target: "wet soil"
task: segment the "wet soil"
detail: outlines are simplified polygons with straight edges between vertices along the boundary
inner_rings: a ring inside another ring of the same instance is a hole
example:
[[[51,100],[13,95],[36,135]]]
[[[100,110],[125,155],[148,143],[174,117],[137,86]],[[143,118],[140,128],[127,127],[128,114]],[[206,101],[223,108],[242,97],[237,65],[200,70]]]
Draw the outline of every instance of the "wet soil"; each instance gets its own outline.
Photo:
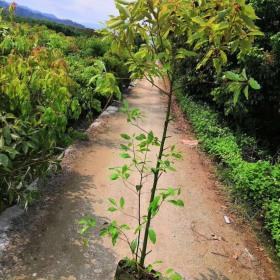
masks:
[[[136,129],[127,123],[124,114],[117,113],[103,117],[88,130],[89,142],[78,142],[68,150],[64,160],[62,172],[47,182],[40,200],[28,209],[26,213],[16,220],[12,229],[9,233],[10,243],[8,250],[1,261],[0,279],[15,280],[26,279],[49,280],[108,280],[113,279],[117,263],[123,256],[129,256],[129,249],[121,241],[113,248],[109,239],[101,239],[98,235],[98,229],[104,223],[113,219],[130,225],[134,223],[126,216],[116,213],[111,214],[106,211],[109,205],[107,198],[112,197],[118,199],[123,195],[126,199],[125,210],[132,215],[136,215],[135,196],[117,182],[109,180],[109,168],[124,164],[119,155],[120,151],[119,146],[123,142],[119,135],[123,133],[132,134]],[[152,222],[152,227],[157,233],[157,244],[150,246],[151,252],[148,257],[149,262],[160,260],[164,263],[154,268],[162,272],[171,267],[188,279],[274,280],[279,279],[273,264],[252,233],[249,226],[241,222],[231,212],[221,193],[219,183],[210,172],[212,163],[198,151],[196,140],[176,104],[173,109],[177,119],[170,124],[168,142],[176,144],[182,151],[184,158],[175,164],[177,172],[166,174],[161,178],[160,187],[182,187],[182,199],[185,204],[185,208],[178,208],[171,205],[164,205],[158,215]],[[146,130],[153,130],[160,138],[165,115],[165,97],[145,80],[140,80],[127,99],[131,106],[140,108],[146,117],[141,124]],[[79,234],[80,228],[75,222],[86,216],[95,217],[98,227],[91,237],[91,243],[87,249],[82,246],[83,241]],[[228,225],[224,218],[225,214],[232,220]],[[148,202],[148,194],[142,199],[145,206]],[[145,186],[150,189],[150,180]],[[157,151],[152,151],[154,157]]]

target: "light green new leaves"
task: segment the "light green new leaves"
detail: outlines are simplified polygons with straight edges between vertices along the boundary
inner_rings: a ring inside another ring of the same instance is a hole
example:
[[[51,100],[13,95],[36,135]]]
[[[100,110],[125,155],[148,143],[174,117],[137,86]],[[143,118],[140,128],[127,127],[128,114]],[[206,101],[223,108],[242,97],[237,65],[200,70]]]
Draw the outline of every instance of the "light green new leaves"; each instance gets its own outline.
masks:
[[[251,87],[252,88],[256,90],[259,90],[261,87],[257,81],[252,78],[250,78],[249,81],[249,83]]]
[[[227,71],[225,74],[225,78],[226,78],[233,81],[239,81],[241,80],[238,74],[236,74],[230,71]]]
[[[7,155],[3,154],[0,154],[0,165],[5,166],[3,167],[8,167],[10,161]]]
[[[180,48],[177,53],[176,58],[178,59],[183,58],[181,59],[188,57],[194,57],[198,56],[198,54],[192,51],[187,50],[183,48]]]
[[[123,210],[124,208],[125,201],[123,197],[121,197],[119,201],[119,207],[116,200],[112,198],[108,198],[109,202],[113,205],[113,207],[109,207],[108,210],[110,212],[114,212],[118,210],[118,209]]]
[[[244,68],[241,74],[237,74],[231,71],[227,71],[224,76],[224,79],[230,80],[230,81],[227,86],[228,90],[232,92],[233,92],[233,102],[235,106],[239,98],[241,90],[243,89],[243,92],[246,99],[250,98],[249,97],[249,84],[251,88],[255,90],[259,90],[261,87],[257,81],[252,78],[248,78],[245,70]]]
[[[116,96],[119,100],[121,97],[121,93],[119,88],[117,85],[116,77],[111,73],[106,73],[106,68],[104,62],[100,60],[96,60],[94,64],[95,65],[98,72],[98,73],[89,80],[89,84],[90,84],[94,83],[96,87],[94,92],[97,92],[101,94],[106,97],[110,97],[111,95],[116,94]]]
[[[138,242],[138,239],[137,238],[133,240],[130,245],[130,248],[133,254],[134,252],[135,254],[137,246]]]
[[[121,210],[125,209],[124,208],[125,201],[123,197],[120,198],[120,204],[119,202]]]
[[[148,232],[149,238],[154,245],[156,242],[156,234],[153,230],[149,228]]]

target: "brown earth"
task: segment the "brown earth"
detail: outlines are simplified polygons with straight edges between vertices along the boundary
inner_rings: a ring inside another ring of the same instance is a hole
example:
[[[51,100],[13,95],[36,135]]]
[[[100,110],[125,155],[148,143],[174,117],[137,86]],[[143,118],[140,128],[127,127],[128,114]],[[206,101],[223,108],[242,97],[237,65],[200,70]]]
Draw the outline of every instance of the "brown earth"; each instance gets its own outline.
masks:
[[[129,254],[128,248],[121,241],[113,248],[109,239],[102,239],[96,234],[103,223],[114,219],[131,225],[129,218],[120,214],[106,212],[108,205],[107,197],[119,199],[122,195],[127,199],[125,208],[130,215],[134,215],[136,211],[134,196],[118,182],[109,181],[110,167],[122,165],[124,161],[119,157],[119,144],[123,142],[119,135],[123,133],[131,134],[136,129],[128,124],[123,114],[117,113],[102,118],[88,130],[90,141],[76,144],[68,151],[63,163],[63,172],[48,182],[39,202],[29,208],[28,212],[15,222],[13,229],[9,234],[11,240],[8,251],[2,260],[1,279],[80,280],[86,279],[101,280],[112,280],[117,262],[124,256]],[[163,260],[163,263],[155,269],[163,271],[171,267],[188,279],[274,280],[279,279],[273,264],[252,233],[248,225],[240,222],[231,212],[221,193],[219,183],[210,172],[212,164],[197,150],[196,141],[178,107],[174,106],[174,112],[177,116],[177,120],[173,121],[169,129],[169,143],[175,143],[182,151],[184,158],[175,164],[177,172],[167,174],[161,178],[160,187],[181,187],[185,208],[179,208],[169,205],[164,205],[156,218],[152,221],[152,227],[157,233],[157,245],[150,247],[149,261]],[[146,117],[141,125],[147,130],[153,130],[155,135],[161,135],[165,112],[165,98],[145,80],[141,80],[127,98],[131,106],[140,108]],[[86,216],[96,217],[97,229],[93,235],[89,248],[84,248],[79,233],[80,228],[75,222]],[[225,222],[224,215],[231,217],[231,225]],[[148,195],[143,199],[147,206]],[[146,187],[150,188],[149,180]]]

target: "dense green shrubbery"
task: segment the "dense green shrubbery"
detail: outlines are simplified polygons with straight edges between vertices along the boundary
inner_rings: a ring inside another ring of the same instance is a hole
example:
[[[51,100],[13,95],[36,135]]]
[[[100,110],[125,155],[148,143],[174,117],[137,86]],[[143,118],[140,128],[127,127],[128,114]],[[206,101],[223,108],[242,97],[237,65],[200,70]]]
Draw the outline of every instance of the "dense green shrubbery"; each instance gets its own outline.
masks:
[[[205,104],[201,105],[191,100],[193,99],[178,91],[177,96],[183,110],[190,121],[197,135],[202,142],[204,148],[224,165],[227,169],[227,179],[231,182],[235,196],[247,202],[259,214],[259,218],[264,217],[264,223],[265,227],[271,235],[276,244],[276,249],[279,257],[280,255],[280,163],[272,165],[270,159],[258,160],[254,158],[253,162],[245,161],[243,154],[254,141],[248,136],[238,136],[225,125],[221,121],[219,114]]]
[[[230,73],[223,76],[215,74],[214,68],[218,69],[216,64],[207,63],[196,69],[196,56],[182,60],[179,66],[178,80],[185,93],[180,93],[179,98],[183,109],[188,116],[198,136],[202,141],[206,150],[220,161],[226,169],[227,178],[233,185],[236,196],[249,203],[260,217],[264,217],[265,228],[271,233],[280,257],[280,222],[279,218],[280,204],[280,165],[279,160],[280,110],[280,91],[279,72],[280,66],[280,35],[279,30],[280,8],[278,0],[250,0],[249,2],[253,5],[259,18],[257,24],[265,34],[258,38],[249,52],[240,52],[237,58],[221,55],[222,48],[215,50],[208,55],[227,61],[221,72]],[[234,130],[230,130],[227,125],[219,122],[221,116],[226,116],[227,122]],[[243,78],[251,80],[250,86],[242,85]],[[228,81],[235,81],[236,85],[232,88],[228,85]],[[262,150],[257,146],[260,142],[268,149]],[[183,38],[179,40],[183,47],[188,38]],[[202,106],[198,105],[193,102],[205,102],[209,105]],[[252,137],[245,135],[244,130]],[[257,79],[258,83],[251,79]],[[242,88],[242,91],[235,89]],[[209,47],[205,43],[205,48]],[[228,48],[232,46],[222,46]],[[229,68],[231,72],[226,72]]]
[[[91,78],[101,71],[95,64],[96,58],[102,59],[108,63],[108,71],[113,70],[121,80],[127,78],[127,71],[122,58],[117,59],[108,53],[109,45],[104,44],[99,37],[89,38],[80,32],[78,36],[72,37],[50,30],[45,26],[36,24],[32,26],[25,23],[17,24],[10,21],[1,21],[0,26],[0,51],[1,55],[0,82],[0,211],[17,200],[23,203],[31,201],[35,194],[34,187],[30,187],[30,183],[50,170],[53,166],[57,168],[58,164],[53,155],[60,150],[56,147],[66,146],[71,143],[71,138],[84,138],[81,134],[69,127],[81,117],[86,117],[89,121],[99,112],[112,93],[99,90],[90,82]]]
[[[263,144],[270,146],[271,154],[279,153],[280,117],[279,109],[280,107],[280,84],[279,80],[280,68],[280,35],[279,30],[280,8],[278,0],[271,0],[267,1],[259,0],[250,0],[256,11],[258,17],[257,24],[264,33],[264,36],[257,38],[253,48],[247,53],[240,54],[237,59],[230,56],[227,57],[227,64],[222,70],[226,71],[228,69],[236,73],[240,73],[245,68],[248,77],[253,77],[258,81],[261,86],[260,90],[256,91],[249,89],[248,96],[244,93],[238,95],[238,102],[236,103],[236,93],[227,86],[227,80],[215,75],[213,69],[213,65],[208,63],[195,72],[196,58],[190,58],[183,60],[179,67],[181,80],[188,94],[194,96],[195,99],[202,100],[214,106],[225,115],[227,116],[232,126],[240,127],[252,135],[264,140]],[[210,55],[218,55],[218,48],[215,53]],[[187,40],[182,38],[182,44]]]
[[[54,171],[59,167],[59,159],[54,159],[53,154],[59,152],[55,142],[51,135],[52,131],[45,125],[34,120],[23,120],[14,116],[13,114],[9,113],[0,112],[0,199],[0,212],[16,201],[26,204],[32,201],[37,195],[34,186],[30,185],[34,180],[48,174],[51,170]]]

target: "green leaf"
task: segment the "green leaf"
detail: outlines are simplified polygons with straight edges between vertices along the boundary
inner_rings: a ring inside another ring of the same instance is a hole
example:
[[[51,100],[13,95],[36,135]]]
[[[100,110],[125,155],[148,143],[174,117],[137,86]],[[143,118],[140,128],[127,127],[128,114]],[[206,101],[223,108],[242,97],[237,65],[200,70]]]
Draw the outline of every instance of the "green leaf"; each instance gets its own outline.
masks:
[[[148,232],[149,238],[154,245],[156,242],[156,233],[151,229],[149,229]]]
[[[130,12],[127,8],[120,5],[116,4],[116,8],[118,9],[120,13],[126,15],[129,19],[131,17],[131,13]]]
[[[167,169],[173,172],[176,172],[176,169],[170,166],[166,166]]]
[[[135,138],[136,140],[141,141],[146,139],[146,136],[143,134],[141,134]]]
[[[112,198],[108,198],[108,199],[113,205],[117,206],[116,200]]]
[[[132,253],[135,253],[137,247],[138,241],[137,237],[136,239],[135,239],[131,242],[130,246]]]
[[[149,273],[150,272],[154,269],[153,268],[152,265],[148,265],[147,269]]]
[[[220,50],[220,54],[223,61],[225,64],[227,61],[227,56],[223,50]]]
[[[29,147],[35,149],[37,149],[37,147],[35,143],[30,141],[26,142]]]
[[[225,10],[218,13],[216,18],[218,21],[225,18],[228,14],[229,15],[232,9],[233,8],[229,8]]]
[[[126,140],[130,140],[131,138],[129,135],[125,134],[121,134],[121,137]]]
[[[87,219],[83,219],[78,222],[79,225],[83,225],[87,224]]]
[[[234,90],[233,102],[234,100],[234,104],[235,106],[239,98],[240,92],[240,88],[236,88],[235,92]]]
[[[148,144],[152,143],[152,142],[154,138],[153,132],[151,130],[148,134],[147,143]]]
[[[120,208],[123,210],[125,202],[124,198],[122,196],[120,199]]]
[[[172,153],[172,155],[174,158],[181,159],[183,158],[183,155],[180,153]]]
[[[166,273],[167,275],[175,271],[173,270],[175,269],[170,268],[166,270]]]
[[[9,160],[8,156],[4,154],[0,154],[0,165],[4,166],[5,168],[8,167],[9,163],[10,160]]]
[[[11,138],[11,133],[9,128],[8,127],[4,127],[2,130],[2,135],[3,133],[4,138],[9,139]]]
[[[184,202],[182,200],[178,199],[179,200],[169,200],[168,202],[176,206],[183,207],[184,207]]]
[[[86,225],[87,224],[91,227],[95,227],[96,223],[96,221],[92,218],[86,218],[80,222],[86,221]],[[83,224],[82,222],[81,224]]]
[[[149,208],[150,209],[151,209],[154,214],[157,210],[158,208],[158,203],[160,199],[160,196],[156,196],[152,202],[150,203]]]
[[[121,229],[130,230],[129,226],[128,226],[124,224],[125,225],[123,225],[120,227]]]
[[[236,74],[230,71],[228,71],[225,73],[225,77],[230,80],[236,81],[240,81],[240,79],[239,75]]]
[[[129,169],[127,165],[124,165],[122,168],[122,174],[126,173]]]
[[[113,29],[119,26],[124,23],[123,20],[116,20],[112,22],[109,22],[108,27],[109,29]]]
[[[134,234],[136,234],[144,227],[142,226],[138,226],[135,230]]]
[[[120,156],[123,158],[128,159],[126,158],[131,158],[131,156],[129,154],[125,153],[120,153]]]
[[[84,235],[87,231],[88,233],[88,231],[90,228],[90,226],[85,226],[80,232],[81,235]]]
[[[104,237],[109,234],[109,233],[108,229],[104,228],[103,227],[100,231],[100,236],[103,237]]]
[[[258,18],[255,13],[254,8],[250,5],[245,5],[245,7],[243,9],[244,13],[253,20],[258,19]]]
[[[249,81],[249,83],[251,87],[252,88],[256,90],[259,90],[261,87],[257,81],[252,78],[250,78]]]
[[[245,68],[243,69],[241,75],[242,73],[243,78],[247,80],[246,68],[245,70]]]
[[[261,36],[265,36],[264,33],[259,30],[254,30],[256,31],[252,31],[247,34],[248,35]]]
[[[119,178],[118,174],[112,174],[110,177],[111,180],[117,180]]]
[[[169,276],[171,280],[183,280],[182,276],[178,274],[174,274]]]
[[[170,166],[170,161],[166,160],[168,161],[164,161],[164,163],[166,166]]]
[[[110,212],[114,212],[118,210],[117,209],[113,207],[112,207],[108,208],[109,213]]]
[[[129,2],[124,0],[115,0],[115,2],[120,4],[127,5],[131,4],[133,2]]]
[[[104,62],[100,60],[96,60],[94,64],[97,66],[98,66],[98,68],[102,71],[106,72],[106,68]]]
[[[129,147],[123,144],[120,144],[121,149],[125,150],[123,151],[128,151],[129,149]]]
[[[2,135],[0,138],[0,148],[2,148],[5,144],[4,138]]]
[[[177,53],[176,58],[179,58],[192,57],[198,56],[198,54],[194,52],[187,50],[183,48],[180,48],[178,51],[178,55]]]
[[[16,140],[20,139],[20,136],[18,134],[14,133],[11,134],[12,139]]]
[[[244,94],[247,100],[249,99],[249,91],[248,93],[249,86],[247,85],[244,89]]]
[[[116,232],[112,234],[112,243],[114,247],[119,236],[119,232],[116,231]]]
[[[191,18],[193,22],[200,24],[202,26],[204,26],[206,23],[205,22],[201,17],[197,16],[192,18]]]
[[[243,14],[241,14],[240,17],[249,27],[254,28],[255,28],[255,25],[253,20],[249,17]]]

